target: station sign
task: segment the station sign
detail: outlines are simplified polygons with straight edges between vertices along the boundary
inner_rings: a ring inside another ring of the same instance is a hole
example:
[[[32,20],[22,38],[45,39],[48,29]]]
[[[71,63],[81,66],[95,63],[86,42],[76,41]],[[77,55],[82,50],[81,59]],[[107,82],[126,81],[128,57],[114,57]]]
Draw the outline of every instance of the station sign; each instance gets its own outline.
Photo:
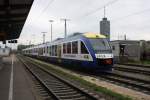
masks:
[[[12,40],[8,41],[8,43],[17,43],[19,41],[15,40]]]

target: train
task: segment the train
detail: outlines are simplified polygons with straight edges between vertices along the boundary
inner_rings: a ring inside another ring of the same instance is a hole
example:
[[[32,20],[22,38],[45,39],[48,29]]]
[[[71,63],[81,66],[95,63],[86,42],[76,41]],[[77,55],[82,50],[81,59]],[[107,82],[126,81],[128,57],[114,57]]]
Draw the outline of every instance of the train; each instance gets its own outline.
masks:
[[[107,71],[112,71],[113,67],[113,55],[111,47],[108,40],[104,35],[97,33],[74,33],[74,34],[69,36],[65,38],[61,38],[54,40],[54,41],[41,44],[32,46],[24,49],[23,48],[22,53],[26,56],[28,56],[38,58],[49,61],[50,62],[55,62],[57,63],[70,65],[70,67],[74,66],[75,67],[80,67],[81,69],[85,69],[89,70],[106,72]]]

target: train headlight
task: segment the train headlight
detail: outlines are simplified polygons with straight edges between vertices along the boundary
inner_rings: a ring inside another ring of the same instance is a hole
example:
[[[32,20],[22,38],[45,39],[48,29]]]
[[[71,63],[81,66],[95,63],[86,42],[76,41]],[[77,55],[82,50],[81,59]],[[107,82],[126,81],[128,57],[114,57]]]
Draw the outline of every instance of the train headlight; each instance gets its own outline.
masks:
[[[104,62],[106,64],[112,64],[112,59],[105,59]]]

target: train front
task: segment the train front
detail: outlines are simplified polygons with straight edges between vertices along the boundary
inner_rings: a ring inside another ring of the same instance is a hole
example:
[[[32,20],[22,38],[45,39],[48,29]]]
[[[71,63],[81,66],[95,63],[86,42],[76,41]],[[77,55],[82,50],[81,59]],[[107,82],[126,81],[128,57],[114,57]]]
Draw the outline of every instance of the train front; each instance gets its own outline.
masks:
[[[88,39],[91,45],[91,48],[93,52],[92,54],[95,65],[97,68],[97,70],[104,71],[112,71],[113,63],[113,55],[111,47],[107,39],[104,35],[98,34],[93,34],[89,36]]]

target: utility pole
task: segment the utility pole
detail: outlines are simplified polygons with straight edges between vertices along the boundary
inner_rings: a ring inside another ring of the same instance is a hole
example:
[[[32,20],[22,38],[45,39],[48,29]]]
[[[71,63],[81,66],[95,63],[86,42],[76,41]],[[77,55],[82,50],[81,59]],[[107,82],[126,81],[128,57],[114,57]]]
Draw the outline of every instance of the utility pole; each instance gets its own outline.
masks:
[[[66,38],[67,34],[67,27],[66,22],[70,20],[71,19],[67,19],[63,18],[65,19],[60,19],[66,23],[64,24],[65,28],[64,33],[65,33],[64,37]]]
[[[51,24],[51,42],[52,40],[52,22],[55,22],[53,20],[49,20],[49,21]]]
[[[43,45],[45,42],[45,33],[48,33],[46,32],[40,32],[43,33]]]

